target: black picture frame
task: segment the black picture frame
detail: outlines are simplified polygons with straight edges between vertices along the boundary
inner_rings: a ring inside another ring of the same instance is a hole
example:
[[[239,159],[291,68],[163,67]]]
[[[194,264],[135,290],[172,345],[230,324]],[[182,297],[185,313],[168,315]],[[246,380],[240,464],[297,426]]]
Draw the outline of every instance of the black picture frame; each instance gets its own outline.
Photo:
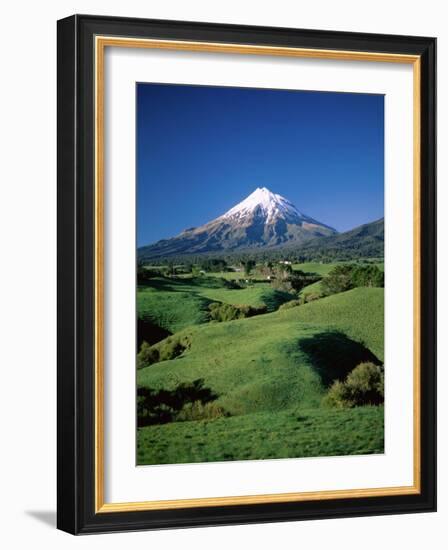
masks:
[[[58,21],[58,170],[58,414],[57,527],[72,534],[252,523],[424,512],[436,511],[436,145],[436,42],[435,38],[200,23],[77,15]],[[319,500],[152,510],[119,511],[96,513],[95,508],[95,379],[94,375],[95,347],[95,190],[94,41],[96,35],[237,44],[397,54],[419,56],[421,73],[420,176],[421,256],[420,373],[421,401],[420,414],[421,436],[420,441],[421,481],[419,494],[378,496]]]

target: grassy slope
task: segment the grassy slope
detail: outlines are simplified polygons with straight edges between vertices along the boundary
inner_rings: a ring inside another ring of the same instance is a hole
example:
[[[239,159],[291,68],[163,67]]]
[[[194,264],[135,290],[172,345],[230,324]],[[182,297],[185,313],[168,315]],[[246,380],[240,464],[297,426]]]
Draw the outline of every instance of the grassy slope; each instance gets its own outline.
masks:
[[[172,333],[178,332],[189,326],[204,323],[208,320],[208,305],[212,301],[188,292],[168,291],[161,292],[150,287],[139,287],[137,294],[137,301],[138,317],[146,321],[150,321]]]
[[[352,261],[341,262],[331,263],[307,262],[306,263],[294,264],[292,266],[294,270],[300,270],[305,272],[309,272],[316,273],[323,276],[327,275],[336,265],[345,264],[347,263],[352,264],[369,265],[361,261],[354,260]],[[384,271],[384,262],[380,260],[372,262],[380,269]]]
[[[221,279],[214,277],[207,277],[175,279],[166,279],[159,277],[152,280],[149,286],[139,287],[137,294],[137,305],[139,318],[150,321],[172,333],[177,332],[189,326],[205,323],[207,319],[208,305],[214,301],[224,302],[235,305],[247,305],[256,307],[266,305],[269,311],[274,311],[280,305],[294,297],[286,293],[269,288],[269,284],[258,284],[251,287],[240,289],[227,288]]]
[[[244,414],[265,410],[275,411],[293,406],[310,407],[318,406],[323,393],[322,375],[329,373],[318,372],[316,358],[309,353],[319,345],[319,339],[335,329],[347,337],[347,342],[330,334],[324,346],[338,354],[345,354],[354,341],[361,342],[382,361],[383,359],[383,288],[359,288],[288,310],[236,321],[191,327],[182,332],[190,336],[191,348],[179,358],[159,363],[138,371],[138,384],[146,387],[172,389],[182,382],[191,382],[199,378],[204,379],[204,384],[220,394],[219,403],[233,414]]]
[[[304,263],[300,264],[294,264],[293,267],[296,270],[301,270],[307,272],[312,272],[317,273],[320,275],[325,276],[338,264],[336,263],[320,264],[322,263]],[[314,283],[303,288],[300,294],[303,296],[310,294],[321,295],[322,291],[321,284],[319,280],[318,282]],[[377,261],[373,263],[382,271],[384,271],[384,261]],[[354,261],[352,262],[346,262],[353,264],[359,263]],[[367,265],[366,263],[359,262],[361,266],[362,265]],[[345,263],[344,261],[339,263]]]
[[[301,290],[300,295],[303,296],[310,295],[314,295],[321,296],[322,292],[321,281],[318,281],[309,285],[308,285]]]
[[[327,275],[338,263],[330,263],[308,262],[305,263],[293,264],[293,269],[312,273],[316,273],[323,276]]]
[[[268,284],[258,284],[254,286],[242,289],[205,289],[201,291],[201,295],[209,299],[235,305],[247,305],[257,307],[265,305],[270,312],[274,311],[282,304],[294,298],[291,294],[270,288]]]
[[[209,421],[183,422],[143,428],[139,430],[137,455],[139,464],[189,463],[213,461],[303,457],[382,453],[384,448],[383,407],[364,407],[356,409],[336,410],[298,410],[292,409],[275,413],[258,413]]]

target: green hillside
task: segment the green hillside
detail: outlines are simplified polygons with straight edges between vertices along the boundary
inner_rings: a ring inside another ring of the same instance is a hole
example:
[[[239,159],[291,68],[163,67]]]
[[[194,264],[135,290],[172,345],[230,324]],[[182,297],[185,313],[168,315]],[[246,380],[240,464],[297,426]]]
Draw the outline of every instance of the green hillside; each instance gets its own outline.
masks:
[[[322,288],[321,283],[322,282],[318,281],[316,282],[306,286],[301,290],[300,295],[302,297],[307,297],[309,296],[318,297],[322,296]]]
[[[283,303],[294,298],[290,294],[270,288],[268,284],[258,284],[245,288],[233,288],[230,283],[222,279],[215,277],[178,278],[172,279],[161,277],[154,277],[146,286],[139,286],[137,293],[137,306],[138,318],[150,322],[172,333],[177,332],[187,327],[208,322],[208,305],[215,301],[227,303],[234,305],[245,305],[257,307],[266,306],[268,311],[274,311]]]
[[[312,262],[305,262],[303,263],[297,263],[292,266],[294,270],[304,271],[302,272],[316,273],[323,276],[327,275],[337,264],[337,262],[332,263]]]
[[[294,298],[294,296],[288,293],[270,288],[268,284],[257,284],[251,287],[240,289],[205,289],[199,294],[211,300],[227,303],[234,305],[246,305],[255,307],[266,306],[269,312],[275,311],[282,304]]]
[[[168,291],[160,292],[153,288],[148,287],[138,289],[137,296],[137,310],[139,319],[150,321],[156,325],[172,333],[177,332],[189,326],[206,322],[208,318],[208,306],[211,301],[201,296],[187,292],[177,291]]]
[[[342,378],[362,360],[383,360],[383,288],[358,288],[291,309],[226,323],[213,323],[188,328],[175,336],[189,340],[189,349],[176,359],[155,364],[140,370],[137,375],[137,385],[157,389],[175,389],[180,383],[190,383],[199,379],[219,396],[217,402],[233,415],[238,415],[267,410],[276,411],[294,406],[307,407],[318,407],[326,387],[336,378]]]
[[[384,407],[362,407],[357,409],[333,410],[292,410],[281,411],[276,414],[262,413],[219,419],[212,421],[181,422],[148,427],[139,429],[137,455],[139,464],[187,463],[217,461],[306,457],[356,455],[378,453],[382,453],[384,448],[383,421]]]
[[[337,235],[327,236],[311,240],[297,248],[302,254],[317,257],[320,255],[327,256],[335,255],[335,257],[351,259],[365,257],[378,257],[380,258],[384,256],[384,218],[379,220],[366,224],[360,226],[353,229]]]

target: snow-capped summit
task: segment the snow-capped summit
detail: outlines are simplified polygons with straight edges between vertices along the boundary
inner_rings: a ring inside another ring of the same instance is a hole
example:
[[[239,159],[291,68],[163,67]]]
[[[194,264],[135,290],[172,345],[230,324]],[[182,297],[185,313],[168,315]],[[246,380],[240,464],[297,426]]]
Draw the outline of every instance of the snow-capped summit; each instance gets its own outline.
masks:
[[[259,214],[265,216],[267,223],[272,223],[278,217],[282,217],[289,220],[293,223],[294,220],[298,221],[305,217],[295,207],[290,201],[278,194],[273,193],[265,187],[258,188],[242,201],[225,213],[222,218],[244,217],[258,211]]]
[[[312,238],[336,234],[334,229],[300,212],[290,201],[278,194],[272,192],[264,186],[254,190],[250,195],[219,217],[201,226],[187,229],[176,237],[162,240],[156,243],[139,249],[139,257],[146,259],[167,256],[205,253],[210,252],[231,252],[237,250],[279,246],[287,243],[300,244]]]

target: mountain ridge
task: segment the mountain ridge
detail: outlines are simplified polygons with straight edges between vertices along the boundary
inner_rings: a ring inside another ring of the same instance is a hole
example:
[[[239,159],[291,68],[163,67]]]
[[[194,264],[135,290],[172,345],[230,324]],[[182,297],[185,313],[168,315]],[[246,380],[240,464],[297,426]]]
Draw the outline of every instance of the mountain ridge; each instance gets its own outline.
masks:
[[[333,236],[338,233],[335,229],[304,214],[297,209],[292,202],[278,194],[273,193],[264,186],[257,189],[243,200],[222,215],[198,227],[186,229],[176,236],[168,239],[163,239],[155,243],[139,248],[138,253],[140,259],[150,259],[160,257],[218,252],[230,252],[245,249],[258,249],[281,246],[287,244],[299,244],[318,237]]]
[[[384,257],[384,217],[370,222],[366,223],[339,234],[310,240],[297,248],[290,247],[288,246],[284,247],[285,252],[290,252],[294,251],[309,257],[317,258],[322,255],[342,259],[351,259],[363,257]]]

